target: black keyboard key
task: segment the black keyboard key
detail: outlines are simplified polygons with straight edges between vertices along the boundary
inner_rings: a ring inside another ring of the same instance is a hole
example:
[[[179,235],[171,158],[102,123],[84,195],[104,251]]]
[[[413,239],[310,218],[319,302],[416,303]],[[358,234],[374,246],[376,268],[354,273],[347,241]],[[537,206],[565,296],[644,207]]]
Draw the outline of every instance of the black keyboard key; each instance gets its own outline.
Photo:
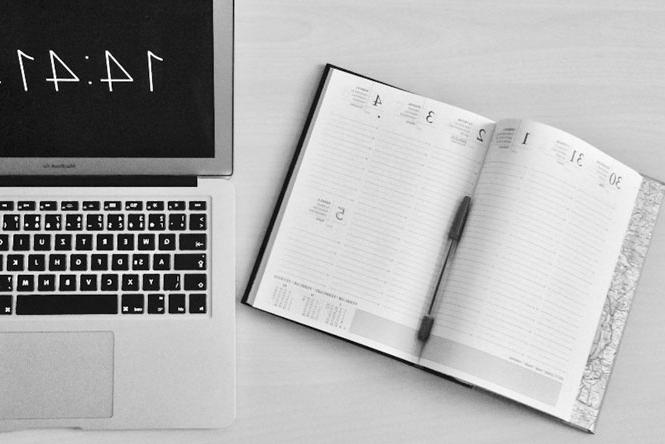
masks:
[[[125,224],[125,219],[124,214],[108,214],[107,217],[107,229],[110,231],[123,231]]]
[[[13,299],[11,295],[0,295],[0,315],[11,315],[12,313],[12,305]]]
[[[122,285],[121,287],[123,291],[139,291],[139,274],[124,274],[121,279]]]
[[[28,251],[30,248],[30,235],[19,235],[17,234],[13,236],[13,251]]]
[[[24,271],[24,255],[7,255],[7,271]]]
[[[17,292],[34,292],[34,275],[17,275]]]
[[[111,234],[98,234],[97,237],[96,249],[100,251],[110,251],[114,249],[114,236]]]
[[[56,276],[53,274],[42,274],[38,276],[37,282],[38,292],[51,292],[55,291],[55,284]]]
[[[79,251],[88,251],[92,250],[93,246],[93,236],[90,234],[77,234],[75,240],[75,249]]]
[[[207,295],[202,293],[194,293],[189,295],[189,313],[196,314],[205,314],[207,310],[206,303]]]
[[[185,294],[169,294],[169,313],[174,314],[181,314],[186,313]]]
[[[3,234],[1,235],[0,236],[0,251],[8,251],[9,249],[9,235]]]
[[[57,211],[57,202],[53,201],[41,201],[39,207],[41,211]]]
[[[11,275],[0,275],[0,292],[12,292],[13,290],[13,276]]]
[[[164,294],[148,294],[148,314],[165,314],[165,298]]]
[[[124,314],[144,314],[144,294],[123,294],[121,300],[121,312]]]
[[[91,254],[91,271],[106,271],[109,269],[108,258],[108,254]]]
[[[169,214],[169,230],[174,231],[181,231],[186,229],[186,215],[179,213]]]
[[[5,214],[3,217],[3,231],[20,231],[20,216],[13,214]]]
[[[191,214],[190,217],[189,229],[192,231],[205,231],[207,228],[207,223],[206,214]]]
[[[134,254],[132,257],[132,270],[149,270],[149,265],[150,259],[149,255],[145,254]]]
[[[156,254],[153,258],[153,270],[169,270],[170,268],[170,255],[166,254]]]
[[[207,207],[207,203],[204,201],[190,201],[189,204],[189,210],[192,211],[205,211]]]
[[[28,256],[28,271],[45,271],[46,267],[46,259],[44,254],[32,254]]]
[[[36,251],[51,251],[51,234],[35,234],[33,238],[33,249]]]
[[[184,201],[169,201],[168,204],[168,210],[175,211],[183,211],[187,208]]]
[[[79,203],[75,201],[65,201],[61,202],[61,210],[64,211],[78,211],[79,207]]]
[[[0,204],[0,211],[13,211],[14,209],[14,202],[12,201],[1,201]]]
[[[2,271],[4,262],[4,256],[0,255],[0,271]]]
[[[166,218],[165,214],[150,214],[148,217],[148,229],[152,231],[164,231],[166,228]]]
[[[51,254],[49,257],[49,271],[66,271],[66,256],[63,254]]]
[[[87,271],[87,255],[83,254],[72,254],[70,257],[70,271]]]
[[[82,205],[82,209],[85,211],[98,211],[100,210],[101,206],[99,201],[84,201]]]
[[[24,231],[39,231],[41,228],[41,216],[37,214],[25,214],[23,218],[23,225]]]
[[[68,231],[79,231],[83,229],[83,215],[79,214],[67,214],[65,217],[65,229]]]
[[[59,276],[59,291],[76,291],[76,276],[68,274],[63,274]]]
[[[119,234],[117,237],[117,249],[122,251],[123,250],[134,250],[134,234]]]
[[[34,201],[19,201],[17,205],[17,209],[20,211],[35,211],[36,209],[36,202]]]
[[[125,271],[129,270],[129,256],[126,254],[112,254],[112,264],[111,269],[114,271]]]
[[[145,216],[142,214],[129,214],[127,217],[127,229],[131,231],[141,231],[145,229]]]
[[[86,217],[86,229],[89,231],[99,231],[103,230],[104,226],[104,219],[102,214],[87,214]]]
[[[157,274],[143,274],[142,291],[156,291],[160,289],[160,276]]]
[[[91,274],[82,274],[80,277],[80,281],[79,285],[80,291],[97,291],[97,275]]]
[[[155,244],[155,234],[138,234],[138,250],[147,251],[155,250],[156,245]]]
[[[130,211],[142,211],[143,209],[143,203],[140,201],[127,201],[125,204],[125,210]]]
[[[159,250],[169,251],[171,250],[175,250],[176,246],[176,234],[160,234],[158,238],[158,244]]]
[[[117,291],[119,287],[118,286],[119,276],[116,274],[101,274],[101,291]]]
[[[149,211],[163,211],[164,209],[164,202],[162,201],[148,201],[146,205],[146,209]]]
[[[104,210],[109,211],[117,211],[121,210],[121,202],[119,201],[105,201],[104,204]]]
[[[48,231],[58,231],[62,229],[61,222],[61,215],[57,214],[48,214],[44,216],[44,229]]]
[[[180,250],[184,251],[193,250],[207,250],[207,234],[180,234]]]
[[[174,270],[206,270],[206,254],[174,254]]]
[[[70,251],[72,248],[72,235],[68,234],[57,234],[55,237],[55,251]]]
[[[185,290],[190,290],[201,291],[206,290],[207,286],[207,278],[206,274],[185,274]]]
[[[16,315],[83,315],[88,314],[92,315],[113,314],[118,314],[118,299],[116,294],[35,294],[31,295],[21,295],[17,297],[16,306]]]
[[[178,274],[164,274],[163,289],[166,290],[181,290],[181,276]]]

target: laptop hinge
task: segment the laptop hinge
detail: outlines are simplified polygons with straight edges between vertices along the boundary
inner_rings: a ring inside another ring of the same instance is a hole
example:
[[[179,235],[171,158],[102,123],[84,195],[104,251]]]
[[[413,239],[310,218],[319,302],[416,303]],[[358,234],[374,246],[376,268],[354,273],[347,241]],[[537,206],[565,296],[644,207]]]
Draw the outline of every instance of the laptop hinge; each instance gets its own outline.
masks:
[[[197,176],[101,176],[96,175],[94,176],[0,176],[0,187],[196,187],[198,183]]]

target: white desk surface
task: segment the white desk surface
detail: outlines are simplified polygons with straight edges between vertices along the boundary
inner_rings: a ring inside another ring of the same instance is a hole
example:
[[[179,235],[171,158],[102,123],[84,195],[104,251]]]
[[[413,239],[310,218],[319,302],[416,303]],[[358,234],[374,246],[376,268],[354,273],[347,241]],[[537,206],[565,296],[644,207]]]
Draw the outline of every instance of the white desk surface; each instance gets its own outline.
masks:
[[[242,293],[303,124],[324,63],[330,62],[496,119],[504,117],[530,117],[570,131],[644,173],[665,180],[665,3],[661,1],[577,1],[359,0],[236,0],[235,183],[237,190],[237,266],[238,300]],[[468,443],[567,442],[664,442],[665,427],[665,226],[662,221],[655,235],[595,436],[579,432],[517,404],[454,384],[391,359],[238,304],[238,390],[237,421],[224,431],[185,431],[107,432],[55,431],[21,432],[0,436],[2,443],[87,443],[354,442],[459,442]]]

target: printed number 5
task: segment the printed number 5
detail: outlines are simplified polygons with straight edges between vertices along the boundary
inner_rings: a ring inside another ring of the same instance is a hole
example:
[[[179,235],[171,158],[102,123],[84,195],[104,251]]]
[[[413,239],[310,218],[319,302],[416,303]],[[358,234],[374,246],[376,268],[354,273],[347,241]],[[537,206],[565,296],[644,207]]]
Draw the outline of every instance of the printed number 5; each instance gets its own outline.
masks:
[[[340,221],[343,221],[345,213],[345,208],[340,206],[339,208],[338,206],[338,210],[336,213],[336,219]]]

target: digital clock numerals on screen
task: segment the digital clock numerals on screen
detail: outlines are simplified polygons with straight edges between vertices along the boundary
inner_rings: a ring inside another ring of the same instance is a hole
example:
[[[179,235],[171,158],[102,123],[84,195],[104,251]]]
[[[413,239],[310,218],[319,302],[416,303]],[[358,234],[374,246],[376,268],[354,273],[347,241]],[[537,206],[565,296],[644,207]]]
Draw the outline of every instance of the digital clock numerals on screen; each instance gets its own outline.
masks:
[[[51,77],[47,77],[45,81],[53,84],[54,90],[60,92],[61,84],[81,82],[81,79],[55,51],[49,49],[49,54],[51,70]],[[110,51],[105,50],[106,76],[99,79],[99,82],[107,85],[109,93],[114,91],[114,84],[119,83],[130,83],[134,82],[134,78]],[[30,89],[29,74],[31,67],[36,61],[35,57],[20,50],[16,51],[21,83],[24,91],[28,93]],[[146,61],[148,76],[148,88],[149,92],[154,92],[156,88],[154,76],[154,70],[156,62],[164,62],[163,58],[148,50],[146,53]],[[93,80],[87,80],[88,85],[93,85]],[[90,62],[90,57],[85,55],[84,59]],[[0,79],[0,86],[3,84],[2,79]]]

